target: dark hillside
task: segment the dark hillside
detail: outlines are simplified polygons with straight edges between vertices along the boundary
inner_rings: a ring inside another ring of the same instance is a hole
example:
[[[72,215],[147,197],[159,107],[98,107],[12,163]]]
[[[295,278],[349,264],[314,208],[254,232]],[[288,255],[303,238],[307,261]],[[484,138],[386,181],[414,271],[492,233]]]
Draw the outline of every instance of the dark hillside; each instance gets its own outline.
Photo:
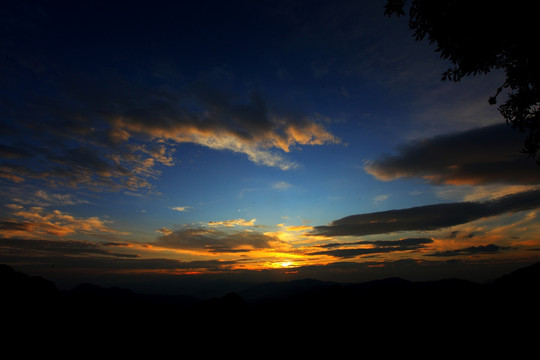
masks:
[[[1,301],[12,306],[20,307],[32,304],[33,305],[42,304],[57,301],[59,296],[59,291],[54,283],[41,277],[29,276],[23,273],[17,271],[6,265],[0,264],[0,289],[2,296]]]
[[[310,280],[255,285],[239,292],[232,292],[224,296],[201,300],[185,296],[142,295],[127,289],[102,287],[91,284],[82,284],[67,292],[60,292],[51,281],[20,273],[5,265],[0,265],[0,276],[2,309],[9,313],[11,321],[4,321],[3,327],[15,330],[52,328],[70,337],[80,331],[85,333],[99,330],[100,336],[122,336],[136,332],[161,331],[169,326],[177,332],[214,331],[227,333],[227,328],[239,327],[253,335],[248,329],[257,328],[266,329],[278,327],[284,324],[309,331],[334,328],[343,331],[343,324],[353,324],[358,334],[386,332],[407,334],[412,328],[430,336],[438,332],[460,329],[460,336],[476,336],[476,332],[491,333],[520,329],[522,323],[539,324],[538,293],[540,281],[540,264],[535,264],[504,276],[489,284],[482,284],[456,279],[425,282],[413,282],[397,278],[392,278],[354,284],[343,284]],[[167,330],[162,336],[174,336]]]

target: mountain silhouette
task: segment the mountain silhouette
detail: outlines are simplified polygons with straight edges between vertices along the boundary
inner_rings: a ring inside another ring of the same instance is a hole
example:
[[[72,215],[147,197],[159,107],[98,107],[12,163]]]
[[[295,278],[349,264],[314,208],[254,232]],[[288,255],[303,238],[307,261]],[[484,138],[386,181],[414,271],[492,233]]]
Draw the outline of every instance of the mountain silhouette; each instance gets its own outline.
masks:
[[[3,326],[17,332],[35,322],[34,329],[49,326],[69,337],[79,331],[89,332],[93,329],[100,329],[100,334],[115,336],[152,329],[162,331],[169,325],[177,336],[179,331],[200,332],[242,328],[246,331],[256,325],[266,328],[291,324],[308,332],[323,328],[344,331],[344,324],[355,324],[357,334],[394,333],[405,334],[412,329],[431,335],[437,332],[459,327],[462,335],[474,336],[479,330],[490,334],[503,325],[505,330],[523,329],[522,322],[538,325],[538,291],[540,283],[540,262],[503,276],[490,283],[482,284],[460,279],[444,279],[437,281],[414,282],[398,278],[390,278],[358,283],[327,282],[310,279],[285,282],[271,282],[248,286],[244,290],[206,299],[183,296],[138,294],[128,289],[114,287],[104,288],[93,284],[83,283],[68,291],[60,291],[51,281],[21,273],[6,265],[0,265],[0,280],[2,309],[9,309],[13,321],[5,321]],[[173,332],[160,335],[173,337]]]
[[[523,290],[530,289],[534,289],[529,286],[533,284],[538,285],[538,281],[540,278],[540,262],[526,267],[521,268],[510,273],[502,276],[494,281],[494,283],[500,286],[508,286],[516,288],[522,288]]]
[[[4,264],[0,264],[0,288],[2,292],[2,301],[8,304],[21,306],[30,303],[42,303],[56,300],[59,293],[58,289],[54,283],[41,277],[29,276],[23,273],[16,271],[12,268]]]

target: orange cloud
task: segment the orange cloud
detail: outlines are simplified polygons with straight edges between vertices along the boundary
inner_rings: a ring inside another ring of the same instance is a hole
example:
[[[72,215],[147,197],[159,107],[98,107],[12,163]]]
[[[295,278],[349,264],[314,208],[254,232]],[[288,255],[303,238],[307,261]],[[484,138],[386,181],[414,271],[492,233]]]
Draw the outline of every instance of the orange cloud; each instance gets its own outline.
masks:
[[[25,179],[22,175],[26,175],[26,171],[20,167],[4,165],[0,167],[0,178],[3,178],[11,181],[15,183],[20,183],[26,180]]]
[[[8,221],[9,226],[4,226],[1,237],[8,238],[20,236],[32,238],[46,236],[54,236],[63,237],[67,235],[78,234],[94,235],[99,234],[103,234],[128,235],[129,233],[117,231],[108,227],[109,221],[104,221],[97,217],[81,218],[77,218],[71,215],[58,210],[48,211],[41,207],[32,207],[28,209],[16,211],[12,215],[14,218]]]
[[[157,140],[171,140],[178,143],[193,143],[219,150],[226,150],[245,154],[253,163],[280,168],[286,170],[296,167],[296,163],[286,159],[282,155],[270,150],[275,149],[288,153],[293,146],[300,145],[319,145],[340,143],[340,139],[328,132],[323,126],[308,118],[300,120],[279,118],[263,113],[258,120],[263,124],[257,127],[253,126],[251,118],[235,118],[235,121],[219,121],[227,111],[223,110],[207,113],[208,117],[197,121],[184,114],[176,119],[167,119],[160,122],[154,122],[122,116],[115,117],[111,122],[113,127],[131,133],[146,134]],[[240,110],[227,110],[235,112]]]
[[[294,231],[296,232],[301,231],[305,231],[312,230],[313,228],[312,226],[302,225],[298,226],[289,226],[285,228],[289,231]]]

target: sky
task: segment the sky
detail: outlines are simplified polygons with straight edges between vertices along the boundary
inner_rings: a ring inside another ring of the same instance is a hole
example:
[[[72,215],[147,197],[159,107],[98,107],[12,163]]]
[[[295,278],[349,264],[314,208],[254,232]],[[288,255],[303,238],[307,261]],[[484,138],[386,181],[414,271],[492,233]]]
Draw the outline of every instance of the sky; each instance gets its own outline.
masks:
[[[508,127],[489,98],[505,80],[500,71],[455,82],[441,81],[441,74],[451,65],[440,59],[433,45],[413,40],[406,18],[384,17],[384,1],[153,1],[17,1],[3,6],[0,15],[0,124],[0,263],[68,284],[92,280],[160,284],[159,279],[229,279],[251,281],[288,280],[304,278],[350,282],[393,276],[416,280],[456,277],[484,282],[540,259],[540,225],[537,215],[540,204],[540,167],[520,152],[524,136]]]

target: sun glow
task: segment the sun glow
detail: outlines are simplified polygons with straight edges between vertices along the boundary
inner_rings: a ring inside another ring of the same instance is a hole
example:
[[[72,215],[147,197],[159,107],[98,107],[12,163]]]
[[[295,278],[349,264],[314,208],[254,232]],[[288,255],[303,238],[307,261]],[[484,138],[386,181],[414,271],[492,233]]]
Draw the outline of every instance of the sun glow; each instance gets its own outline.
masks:
[[[293,268],[298,266],[299,265],[294,262],[289,260],[284,260],[286,261],[275,262],[271,264],[271,267],[274,268]]]

